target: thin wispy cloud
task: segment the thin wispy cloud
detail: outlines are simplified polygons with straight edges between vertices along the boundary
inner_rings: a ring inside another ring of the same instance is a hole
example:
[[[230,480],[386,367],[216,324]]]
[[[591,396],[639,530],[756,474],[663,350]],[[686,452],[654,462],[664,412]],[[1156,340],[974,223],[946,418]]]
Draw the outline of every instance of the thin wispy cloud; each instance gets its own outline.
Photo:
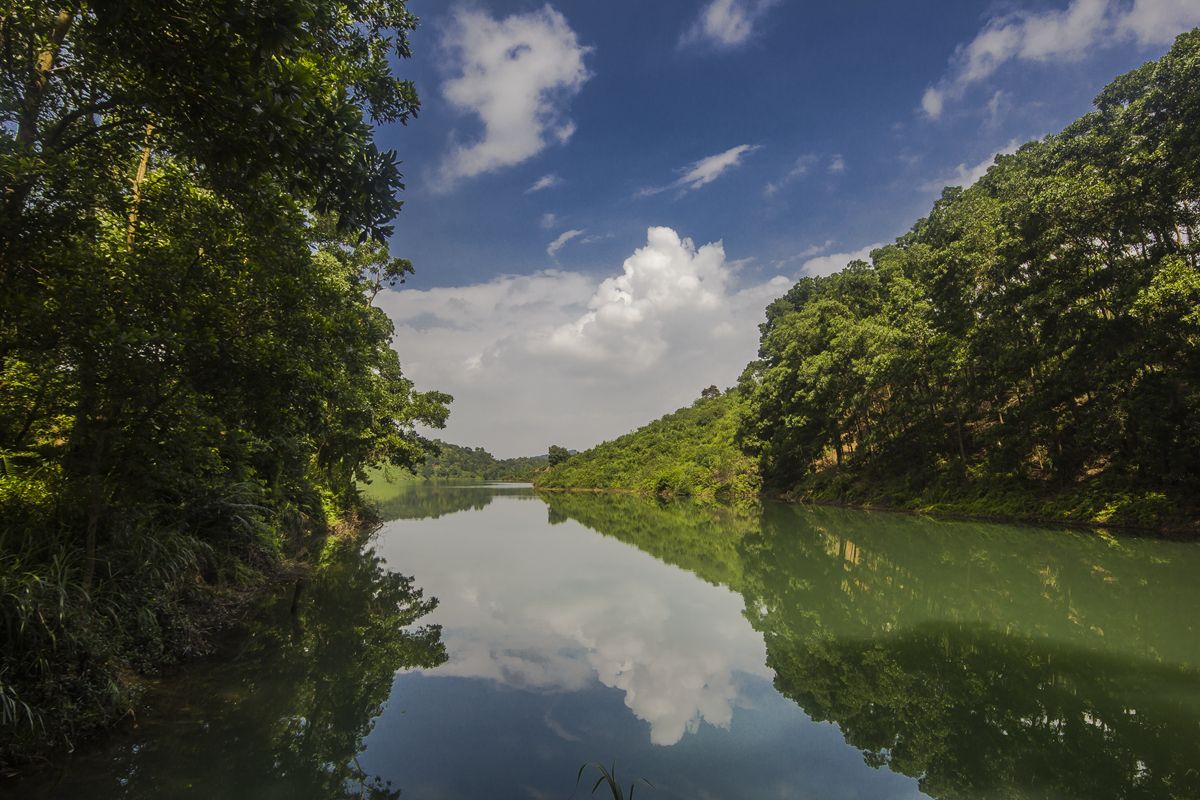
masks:
[[[558,216],[552,212],[546,212],[541,218],[539,223],[542,228],[548,230],[554,228],[558,224],[559,220]]]
[[[705,44],[723,49],[732,49],[750,42],[755,32],[755,26],[771,7],[777,4],[779,0],[712,0],[703,8],[695,21],[685,30],[679,43],[684,46]]]
[[[558,186],[562,184],[563,180],[555,174],[548,174],[543,176],[533,183],[525,192],[525,194],[533,193]]]
[[[979,162],[972,165],[961,163],[948,173],[925,182],[918,187],[926,191],[939,191],[947,186],[953,186],[968,187],[977,181],[994,165],[996,158],[1002,155],[1008,155],[1016,152],[1020,145],[1019,141],[1014,139],[1009,141],[1003,148],[990,154]]]
[[[477,116],[484,128],[482,138],[472,143],[456,145],[442,163],[438,188],[449,189],[459,180],[521,163],[554,143],[568,141],[576,127],[566,116],[569,100],[578,93],[590,75],[584,61],[590,48],[582,46],[564,16],[548,5],[538,10],[497,20],[482,10],[457,10],[443,37],[443,48],[457,75],[442,85],[443,96],[455,109]]]
[[[723,152],[699,160],[681,169],[681,176],[676,180],[663,186],[643,188],[636,193],[637,197],[649,196],[672,190],[684,192],[693,191],[711,183],[728,171],[739,166],[747,155],[759,149],[759,145],[742,144]]]
[[[1098,48],[1133,43],[1142,46],[1169,44],[1177,34],[1200,24],[1200,3],[1195,0],[1135,0],[1131,3],[1120,0],[1071,0],[1065,8],[1035,12],[1019,11],[991,18],[970,42],[957,48],[948,73],[937,83],[928,87],[921,98],[921,108],[929,118],[936,119],[942,115],[947,104],[961,99],[970,87],[989,78],[1004,65],[1012,61],[1047,62],[1079,60]]]
[[[788,171],[777,179],[766,184],[763,193],[769,197],[774,195],[787,185],[809,174],[818,161],[818,157],[814,154],[804,154],[797,158]]]
[[[830,160],[828,167],[828,172],[833,175],[839,175],[845,172],[847,167],[844,157],[840,154],[835,154]]]
[[[582,230],[571,229],[563,232],[556,239],[549,243],[546,249],[547,254],[553,258],[569,242],[573,239],[581,235],[586,232]]]
[[[820,243],[812,244],[793,254],[776,260],[771,263],[772,268],[778,270],[782,270],[797,262],[805,261],[813,257],[826,252],[835,244],[834,240],[830,239]]]
[[[869,260],[871,252],[886,245],[882,242],[877,242],[853,251],[833,253],[808,259],[802,266],[802,272],[806,275],[815,277],[829,275],[845,268],[850,262],[858,260]]]

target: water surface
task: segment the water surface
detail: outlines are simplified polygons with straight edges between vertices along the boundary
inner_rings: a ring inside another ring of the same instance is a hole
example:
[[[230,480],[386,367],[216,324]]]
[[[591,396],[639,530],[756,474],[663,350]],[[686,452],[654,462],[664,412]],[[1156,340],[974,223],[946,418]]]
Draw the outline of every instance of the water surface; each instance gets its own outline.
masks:
[[[1200,548],[1190,543],[770,504],[728,508],[618,496],[535,494],[520,486],[403,484],[380,503],[389,521],[367,548],[331,552],[322,578],[305,592],[297,619],[281,612],[258,623],[233,654],[163,682],[146,717],[21,791],[31,796],[295,798],[567,798],[581,763],[614,760],[623,781],[647,777],[646,798],[1200,798],[1200,643],[1195,618],[1200,599]]]

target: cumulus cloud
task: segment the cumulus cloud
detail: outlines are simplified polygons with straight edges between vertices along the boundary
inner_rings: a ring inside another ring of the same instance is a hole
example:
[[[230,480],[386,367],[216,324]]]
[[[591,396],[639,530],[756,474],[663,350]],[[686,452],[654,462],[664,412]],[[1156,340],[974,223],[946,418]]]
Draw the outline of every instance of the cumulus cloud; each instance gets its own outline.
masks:
[[[943,187],[952,186],[968,187],[981,178],[995,162],[996,158],[1000,156],[1015,153],[1019,146],[1019,142],[1014,139],[999,150],[989,155],[974,165],[960,164],[947,174],[921,184],[920,188],[927,191],[940,191]]]
[[[825,276],[841,270],[852,261],[859,260],[868,260],[872,251],[884,246],[884,242],[877,242],[854,251],[834,253],[811,258],[804,262],[802,269],[803,273],[810,276]]]
[[[564,16],[548,5],[539,10],[498,20],[480,10],[458,10],[444,36],[443,45],[458,73],[441,86],[446,101],[459,110],[478,116],[483,126],[482,138],[472,143],[456,145],[441,166],[442,187],[452,185],[455,181],[520,163],[536,155],[552,143],[566,141],[576,129],[566,115],[567,104],[590,76],[583,60],[590,49],[582,46]],[[538,185],[555,176],[545,176],[529,189],[548,188],[554,182]]]
[[[561,234],[554,240],[548,244],[546,251],[549,256],[554,257],[570,240],[583,234],[584,230],[571,229],[566,231]]]
[[[726,49],[735,48],[748,42],[752,37],[756,23],[779,0],[712,0],[701,11],[698,17],[684,33],[680,40],[682,45],[707,44]]]
[[[402,564],[440,604],[430,619],[441,625],[450,661],[425,675],[488,680],[525,691],[572,692],[603,685],[621,691],[632,714],[648,723],[651,743],[671,747],[703,723],[728,728],[747,678],[768,682],[775,676],[767,666],[763,640],[743,616],[744,602],[735,592],[705,583],[688,572],[667,565],[615,539],[590,535],[575,520],[561,523],[571,531],[547,527],[545,506],[539,501],[497,497],[488,508],[489,528],[478,532],[465,531],[451,519],[422,520],[419,526],[393,522],[388,530],[404,534],[382,536],[378,546],[389,563]],[[538,559],[512,560],[512,551],[540,554]],[[543,568],[546,563],[561,565],[550,574]]]
[[[1193,0],[1135,0],[1131,3],[1120,0],[1071,0],[1065,8],[1040,11],[1018,11],[991,18],[971,42],[959,47],[952,58],[950,72],[936,85],[928,87],[922,97],[921,106],[926,115],[935,119],[941,116],[947,103],[961,98],[972,85],[987,79],[1006,63],[1013,61],[1049,62],[1080,59],[1096,48],[1115,46],[1132,41],[1143,46],[1168,44],[1179,33],[1200,23],[1200,4]]]
[[[709,316],[724,299],[729,275],[725,267],[725,254],[721,242],[709,244],[697,249],[689,239],[683,239],[671,228],[651,228],[648,232],[648,243],[624,261],[622,274],[604,280],[589,301],[589,310],[573,321],[557,328],[544,344],[546,349],[564,354],[581,361],[610,363],[632,372],[642,372],[660,362],[670,345],[668,328],[679,325],[689,326],[689,316]]]
[[[396,344],[407,374],[420,386],[445,390],[456,397],[445,439],[485,447],[500,456],[541,453],[550,441],[581,449],[632,430],[648,420],[693,401],[705,385],[731,386],[757,349],[758,324],[768,302],[787,291],[793,281],[782,276],[741,286],[720,242],[699,247],[667,227],[649,230],[646,243],[608,278],[560,270],[502,276],[471,286],[383,292],[377,302],[396,324]]]
[[[547,189],[555,187],[563,183],[562,179],[558,176],[554,174],[547,174],[535,181],[525,192],[527,194],[538,192]]]
[[[714,181],[726,172],[740,165],[745,156],[759,149],[759,145],[742,144],[720,153],[703,158],[679,170],[681,174],[678,179],[664,186],[643,188],[637,192],[637,196],[644,197],[675,189],[685,192],[698,189]]]

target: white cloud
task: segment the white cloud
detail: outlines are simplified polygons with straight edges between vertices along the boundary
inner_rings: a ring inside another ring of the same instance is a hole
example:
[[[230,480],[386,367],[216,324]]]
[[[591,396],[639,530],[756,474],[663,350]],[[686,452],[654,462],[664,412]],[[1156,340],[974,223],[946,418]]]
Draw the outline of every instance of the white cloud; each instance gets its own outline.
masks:
[[[798,157],[786,173],[776,180],[768,183],[764,188],[764,194],[771,196],[775,194],[788,184],[808,174],[819,158],[814,154],[805,154]]]
[[[794,263],[808,260],[815,256],[828,251],[835,244],[834,240],[830,239],[823,242],[810,245],[791,255],[776,260],[772,262],[772,267],[777,270],[781,270]]]
[[[1142,45],[1160,45],[1169,43],[1181,32],[1200,24],[1200,7],[1195,0],[1135,0],[1132,6],[1120,20],[1120,32],[1131,35]]]
[[[445,390],[456,397],[445,439],[482,446],[503,457],[542,452],[550,441],[581,449],[624,433],[694,400],[705,385],[730,386],[757,350],[758,327],[768,302],[786,291],[793,281],[782,276],[741,288],[719,242],[698,248],[668,228],[650,230],[646,245],[630,256],[617,274],[606,279],[560,270],[501,277],[471,286],[383,292],[377,302],[396,323],[396,341],[407,375],[420,386]]]
[[[560,177],[555,174],[548,174],[543,176],[533,183],[524,193],[527,194],[538,192],[543,190],[561,185],[563,181]]]
[[[703,158],[681,169],[681,176],[675,181],[664,186],[643,188],[637,192],[636,196],[641,197],[648,196],[675,189],[686,192],[698,189],[714,181],[727,171],[740,165],[744,156],[759,149],[759,145],[742,144],[720,153]]]
[[[799,255],[800,258],[807,258],[827,251],[834,244],[834,240],[826,240],[825,242],[811,245],[803,250]]]
[[[1009,142],[1001,149],[992,153],[974,165],[969,165],[962,163],[956,166],[952,172],[921,184],[920,189],[928,191],[938,191],[947,186],[957,186],[965,188],[973,184],[981,178],[995,162],[997,156],[1015,153],[1019,147],[1019,142],[1014,139]]]
[[[872,251],[884,246],[884,242],[878,242],[866,246],[855,251],[836,253],[811,258],[804,262],[802,270],[807,276],[825,276],[841,270],[852,261],[859,260],[868,260]]]
[[[1169,44],[1177,34],[1200,23],[1200,3],[1195,0],[1135,0],[1131,3],[1120,0],[1071,0],[1065,8],[1038,12],[1020,11],[991,18],[973,40],[957,49],[952,59],[950,72],[937,85],[927,88],[921,100],[922,110],[931,118],[940,118],[947,102],[961,98],[970,86],[985,80],[1010,60],[1042,62],[1078,60],[1097,48],[1117,46],[1132,40],[1143,46]]]
[[[455,146],[442,165],[441,174],[443,189],[459,179],[489,172],[527,160],[555,141],[565,141],[574,132],[574,124],[565,118],[566,104],[590,76],[583,59],[590,49],[582,47],[563,15],[546,5],[542,9],[497,20],[482,10],[458,10],[444,36],[444,47],[459,73],[442,85],[443,96],[456,108],[479,116],[484,128],[482,138],[474,143]],[[530,187],[534,188],[552,176],[547,176]]]
[[[552,212],[547,212],[541,216],[540,223],[539,223],[542,228],[548,230],[552,229],[558,224],[559,220],[558,216]]]
[[[831,159],[828,168],[828,172],[835,175],[844,173],[846,170],[846,162],[841,154],[835,154]]]
[[[548,244],[546,251],[549,256],[554,257],[570,240],[583,234],[586,231],[573,229],[564,232],[558,236],[555,240]]]
[[[712,0],[701,11],[698,17],[680,38],[683,45],[706,43],[722,48],[735,48],[748,42],[753,35],[755,23],[779,0]]]

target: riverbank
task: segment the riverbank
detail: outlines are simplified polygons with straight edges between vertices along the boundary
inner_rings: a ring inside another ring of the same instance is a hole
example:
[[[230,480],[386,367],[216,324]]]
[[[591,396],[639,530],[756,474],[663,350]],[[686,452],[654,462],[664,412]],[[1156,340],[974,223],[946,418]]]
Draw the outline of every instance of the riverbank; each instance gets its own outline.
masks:
[[[907,513],[946,519],[1005,523],[1111,529],[1131,533],[1151,533],[1181,538],[1200,538],[1200,510],[1159,492],[1119,490],[1102,493],[1095,486],[1049,492],[1014,486],[941,485],[908,495],[901,494],[895,485],[857,483],[822,474],[787,490],[718,496],[703,494],[656,492],[620,487],[548,487],[533,485],[540,494],[604,494],[736,504],[765,498],[782,502],[897,513]]]
[[[814,474],[777,496],[780,500],[875,510],[902,511],[951,518],[1032,524],[1098,527],[1190,537],[1200,536],[1200,507],[1181,491],[1173,495],[1162,490],[1119,485],[1101,478],[1062,486],[1013,481],[969,481],[945,479],[914,488],[901,480],[842,476],[832,469]]]

